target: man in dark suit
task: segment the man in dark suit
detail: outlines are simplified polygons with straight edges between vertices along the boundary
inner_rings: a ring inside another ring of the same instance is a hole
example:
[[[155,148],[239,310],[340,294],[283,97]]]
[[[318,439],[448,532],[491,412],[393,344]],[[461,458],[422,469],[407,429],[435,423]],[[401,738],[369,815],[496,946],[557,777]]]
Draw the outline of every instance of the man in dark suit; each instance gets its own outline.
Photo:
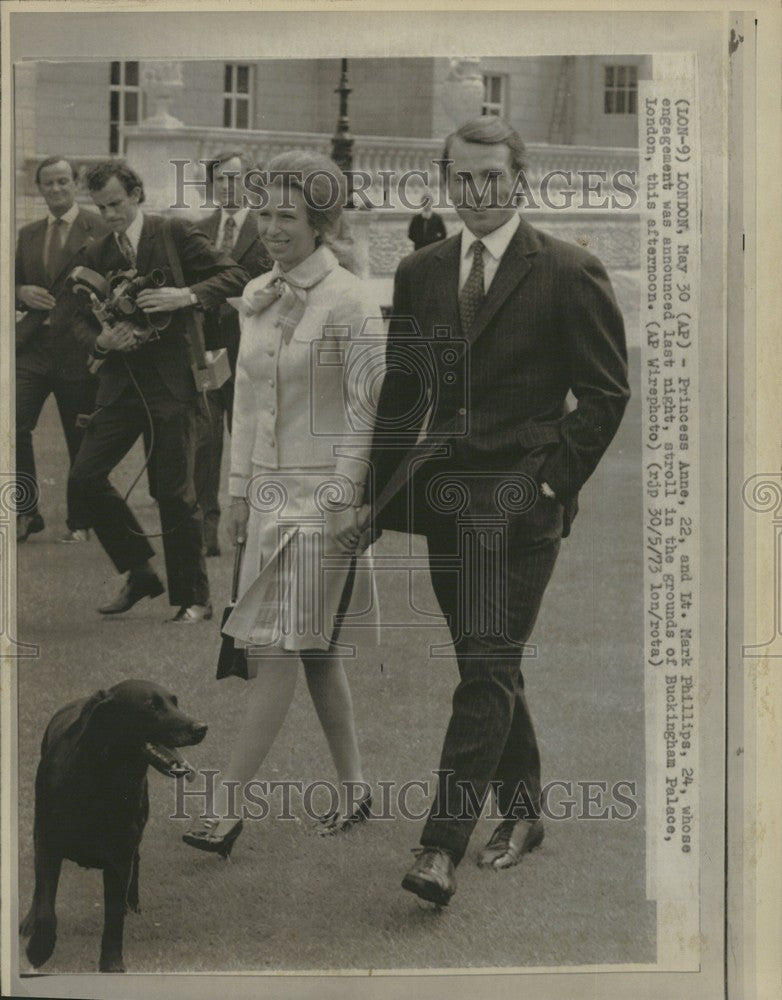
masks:
[[[203,514],[204,547],[207,557],[220,555],[218,527],[221,512],[218,500],[225,422],[230,433],[233,402],[234,379],[240,334],[238,311],[224,302],[219,308],[207,332],[206,347],[211,350],[226,348],[232,375],[219,389],[207,392],[198,412],[195,469],[195,485],[198,502]],[[221,206],[199,224],[199,228],[209,237],[215,247],[239,263],[251,278],[271,269],[272,263],[259,237],[256,214],[242,204],[244,190],[243,181],[249,167],[241,151],[227,150],[217,153],[207,168],[207,183],[211,189],[212,200]]]
[[[154,552],[126,502],[109,483],[108,475],[140,436],[144,436],[150,492],[159,504],[170,603],[179,609],[173,621],[190,624],[212,616],[201,539],[201,519],[193,486],[196,392],[184,310],[194,307],[209,310],[243,289],[248,276],[238,264],[214,250],[206,236],[186,221],[145,214],[138,208],[144,199],[142,180],[120,161],[104,161],[87,172],[87,186],[111,232],[85,253],[85,265],[103,274],[133,268],[142,276],[157,268],[172,276],[173,266],[166,249],[165,229],[167,225],[188,287],[147,288],[138,293],[137,302],[146,315],[171,312],[170,324],[156,338],[136,320],[102,325],[85,306],[73,330],[90,352],[99,377],[97,408],[70,474],[69,491],[74,508],[84,512],[118,571],[129,575],[117,598],[99,609],[104,614],[123,613],[145,596],[153,597],[163,592],[163,585],[148,563]]]
[[[629,396],[623,323],[606,272],[598,260],[584,250],[538,232],[519,217],[512,194],[523,169],[523,145],[517,133],[495,115],[469,121],[448,139],[443,156],[450,194],[465,225],[463,233],[404,258],[396,274],[386,376],[379,402],[374,455],[376,525],[427,535],[432,586],[451,630],[460,674],[441,757],[436,796],[423,831],[418,859],[403,880],[403,887],[438,904],[446,904],[455,890],[455,867],[463,857],[486,795],[494,791],[502,820],[479,857],[479,866],[507,869],[542,841],[540,757],[519,667],[563,538],[569,532],[579,490],[595,468],[619,424]],[[427,351],[432,359],[431,406],[417,376]],[[428,415],[427,438],[415,444]],[[571,391],[577,406],[569,412],[565,400]]]
[[[30,534],[44,530],[44,520],[37,507],[38,492],[32,436],[44,404],[51,393],[55,396],[71,463],[76,455],[84,432],[77,425],[77,415],[93,412],[97,382],[87,366],[87,350],[74,338],[72,330],[73,314],[64,295],[66,275],[81,262],[85,248],[106,233],[107,229],[97,213],[80,209],[76,202],[76,176],[72,164],[62,157],[52,156],[43,160],[36,170],[36,184],[49,209],[47,217],[22,228],[19,233],[15,262],[15,294],[20,315],[16,327],[16,457],[22,495],[29,495],[29,502],[17,515],[17,541],[24,542]],[[87,541],[90,525],[69,509],[67,516],[67,531],[60,540],[70,542]]]
[[[447,231],[441,216],[431,208],[431,196],[427,194],[424,198],[422,211],[414,216],[409,225],[408,232],[408,238],[412,241],[415,251],[446,238]]]

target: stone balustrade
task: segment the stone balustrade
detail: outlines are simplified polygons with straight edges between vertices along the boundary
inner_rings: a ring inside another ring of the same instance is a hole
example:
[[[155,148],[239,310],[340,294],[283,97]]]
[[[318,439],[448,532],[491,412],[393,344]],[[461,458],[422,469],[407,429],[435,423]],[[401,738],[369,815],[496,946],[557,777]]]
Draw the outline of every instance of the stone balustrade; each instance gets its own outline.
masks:
[[[330,154],[332,136],[322,133],[251,130],[182,126],[171,128],[141,125],[125,128],[126,160],[143,175],[150,207],[161,210],[174,203],[176,174],[171,160],[190,161],[184,175],[188,180],[202,181],[204,176],[203,162],[222,149],[241,149],[251,162],[263,168],[277,154],[294,149],[307,149]],[[613,178],[619,176],[626,189],[634,189],[638,155],[636,149],[584,146],[535,144],[528,145],[527,183],[538,201],[541,182],[545,182],[553,200],[557,196],[557,207],[564,207],[559,194],[570,187],[583,185],[577,174],[586,171],[599,171],[606,175],[608,193],[614,191]],[[436,139],[356,135],[354,139],[354,170],[366,173],[371,178],[368,196],[373,206],[379,207],[390,199],[383,195],[383,175],[393,174],[394,183],[407,172],[420,171],[426,175],[436,199],[444,203],[438,192],[437,160],[442,156],[442,142]],[[40,201],[34,183],[34,173],[43,155],[28,158],[18,166],[17,191],[20,197],[18,225],[37,217]],[[189,188],[185,194],[190,208],[197,207],[201,190]],[[73,158],[82,172],[99,157],[77,157]],[[413,204],[418,200],[413,180],[408,190]]]
[[[629,343],[638,341],[639,243],[635,182],[638,155],[635,149],[529,144],[527,180],[537,204],[521,204],[526,219],[557,237],[586,246],[603,261],[610,273],[627,322]],[[432,174],[443,147],[439,141],[381,136],[354,136],[354,169],[368,172],[373,180],[369,191],[377,210],[350,212],[354,268],[372,283],[383,306],[390,302],[393,273],[400,259],[412,249],[406,235],[411,211],[382,206],[380,172],[393,171],[397,176],[414,169]],[[143,175],[149,210],[165,211],[171,205],[175,185],[171,159],[189,160],[193,165],[185,177],[203,181],[203,167],[197,164],[221,149],[238,148],[262,168],[278,153],[295,149],[310,149],[329,154],[332,136],[319,133],[252,131],[181,126],[173,128],[141,126],[126,130],[127,160]],[[42,155],[22,161],[17,176],[17,227],[42,216],[46,208],[35,187],[34,174]],[[585,197],[578,173],[603,171],[609,180],[604,193],[617,193],[610,179],[623,172],[624,200],[604,205]],[[440,208],[450,233],[456,231],[460,223],[452,207]],[[101,157],[73,157],[80,175]],[[190,208],[198,208],[204,187],[188,190]],[[548,178],[549,204],[540,203],[541,182]],[[91,199],[81,185],[78,201],[91,206]],[[410,198],[414,205],[420,196],[411,185]],[[573,197],[565,197],[566,191],[580,188]]]

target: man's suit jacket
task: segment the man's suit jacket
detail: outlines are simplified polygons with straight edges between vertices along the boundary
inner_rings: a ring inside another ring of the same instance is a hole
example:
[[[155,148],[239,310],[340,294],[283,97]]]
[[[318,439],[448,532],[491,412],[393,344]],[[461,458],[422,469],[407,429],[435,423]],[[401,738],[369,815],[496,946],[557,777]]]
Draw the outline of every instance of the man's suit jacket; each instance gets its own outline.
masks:
[[[244,268],[251,279],[272,269],[272,263],[258,234],[257,217],[253,212],[248,212],[239,231],[229,256]],[[222,346],[227,349],[232,372],[235,372],[240,336],[239,313],[231,306],[224,302],[219,308],[215,323],[210,324],[207,330],[206,347],[213,350]],[[221,211],[219,208],[199,223],[199,227],[215,245],[219,229]]]
[[[629,397],[624,326],[606,271],[596,258],[578,246],[552,238],[521,219],[467,337],[462,333],[458,301],[460,234],[411,254],[400,263],[395,278],[393,310],[387,355],[387,372],[380,397],[373,459],[376,500],[397,481],[400,451],[382,447],[391,443],[412,445],[418,437],[426,409],[419,372],[429,363],[433,370],[434,395],[428,435],[452,448],[446,467],[432,459],[430,468],[482,473],[523,473],[539,484],[547,482],[563,505],[565,534],[576,511],[578,492],[594,470],[617,429]],[[496,479],[486,476],[468,484],[473,513],[496,514]],[[399,504],[389,504],[386,516],[379,511],[378,526],[402,528]],[[568,412],[566,400],[570,390],[576,398],[577,406]]]
[[[84,263],[85,250],[105,235],[108,229],[96,212],[80,209],[71,227],[61,255],[58,272],[51,282],[47,274],[44,261],[47,217],[27,225],[19,231],[15,263],[15,285],[37,285],[47,289],[58,302],[52,311],[28,310],[16,325],[16,358],[17,368],[36,374],[56,373],[60,377],[69,381],[91,379],[87,362],[87,349],[73,336],[74,303],[66,291],[66,278],[73,268]],[[48,315],[50,319],[49,325],[44,323]]]
[[[126,365],[138,373],[151,366],[156,369],[164,385],[177,400],[186,401],[195,398],[196,390],[191,368],[191,356],[187,338],[184,310],[173,311],[171,322],[158,339],[149,341],[136,351],[125,353],[111,352],[99,369],[98,406],[105,406],[114,401],[131,382]],[[206,311],[216,309],[227,297],[240,294],[248,279],[243,268],[227,256],[217,252],[203,232],[190,223],[180,219],[173,219],[171,231],[185,281],[198,298],[200,307]],[[145,213],[137,252],[136,269],[141,276],[158,267],[165,272],[168,286],[174,283],[163,237],[164,217]],[[85,252],[85,265],[103,274],[116,270],[125,270],[130,266],[119,250],[114,234],[110,233]],[[82,305],[74,330],[81,343],[89,350],[93,349],[100,327],[88,306]]]

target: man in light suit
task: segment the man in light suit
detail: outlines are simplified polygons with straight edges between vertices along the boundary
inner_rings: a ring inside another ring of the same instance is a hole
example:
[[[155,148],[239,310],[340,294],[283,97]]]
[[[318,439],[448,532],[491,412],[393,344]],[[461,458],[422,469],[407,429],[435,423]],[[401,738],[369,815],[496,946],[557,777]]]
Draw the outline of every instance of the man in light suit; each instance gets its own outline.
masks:
[[[99,379],[96,410],[70,473],[69,492],[74,508],[84,511],[116,569],[128,577],[116,598],[99,609],[102,614],[123,614],[144,597],[159,596],[165,589],[149,562],[154,552],[124,498],[111,485],[107,476],[143,434],[148,459],[147,471],[150,493],[159,505],[170,604],[179,608],[172,621],[190,625],[212,617],[208,583],[202,549],[202,525],[193,485],[196,400],[197,396],[185,309],[215,310],[228,296],[240,294],[248,278],[242,267],[215,250],[206,236],[190,223],[142,212],[144,193],[142,179],[124,163],[110,160],[94,165],[87,174],[88,190],[111,231],[85,254],[85,266],[102,274],[133,269],[142,277],[161,269],[169,283],[139,291],[136,300],[143,313],[171,313],[170,324],[156,337],[149,337],[143,316],[111,325],[99,322],[88,306],[83,306],[73,330],[91,354]],[[187,287],[174,287],[174,266],[165,246],[168,230]]]
[[[72,331],[73,313],[64,294],[66,276],[81,262],[86,247],[106,233],[107,229],[97,213],[79,208],[76,202],[76,175],[72,164],[62,157],[52,156],[43,160],[36,170],[36,184],[49,209],[46,217],[22,228],[19,233],[15,262],[15,295],[21,315],[16,324],[16,470],[26,478],[20,492],[29,493],[30,502],[17,515],[17,541],[23,542],[32,534],[44,530],[44,520],[37,507],[38,492],[32,436],[43,406],[50,394],[55,396],[71,464],[76,456],[84,432],[77,425],[77,415],[92,413],[98,383],[87,366],[87,351],[75,338]],[[60,540],[66,542],[82,542],[88,539],[90,525],[69,508],[67,515],[67,531]]]
[[[197,423],[197,442],[194,474],[196,494],[203,514],[205,555],[210,557],[220,555],[218,527],[221,512],[218,499],[225,423],[230,434],[233,404],[234,380],[240,337],[239,316],[236,309],[224,302],[216,312],[206,332],[206,346],[210,351],[226,347],[232,375],[219,389],[208,391],[200,404]],[[272,263],[259,237],[256,214],[242,204],[244,192],[243,181],[249,167],[243,153],[237,149],[217,152],[207,168],[207,184],[211,187],[212,199],[221,206],[199,224],[199,228],[207,235],[217,249],[231,257],[253,278],[271,269]]]
[[[494,791],[502,820],[478,858],[480,867],[508,869],[542,841],[540,758],[519,665],[529,638],[563,538],[577,510],[577,493],[594,470],[620,423],[629,395],[623,321],[601,262],[584,250],[539,232],[519,217],[512,194],[523,169],[523,143],[515,131],[495,115],[468,121],[447,140],[443,156],[449,191],[465,227],[462,233],[405,257],[396,272],[386,377],[379,402],[373,461],[376,526],[424,534],[428,539],[431,583],[452,635],[460,674],[441,757],[436,795],[421,837],[421,851],[401,884],[416,895],[443,906],[456,890],[455,869],[463,857],[486,795]],[[429,413],[418,376],[424,357],[433,359]],[[427,438],[416,444],[423,423],[428,416]],[[577,401],[571,412],[565,402],[570,391]]]

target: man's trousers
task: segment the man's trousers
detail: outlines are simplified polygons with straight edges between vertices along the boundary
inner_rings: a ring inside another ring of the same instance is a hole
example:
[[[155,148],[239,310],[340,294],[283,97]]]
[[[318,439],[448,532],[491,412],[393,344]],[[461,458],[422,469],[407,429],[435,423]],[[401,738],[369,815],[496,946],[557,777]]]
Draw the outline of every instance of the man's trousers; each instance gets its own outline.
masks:
[[[93,377],[76,380],[64,380],[52,372],[42,373],[27,370],[18,366],[16,374],[16,469],[26,480],[21,493],[30,495],[30,503],[25,505],[23,513],[34,514],[38,512],[37,501],[39,494],[33,446],[33,434],[43,407],[50,394],[54,393],[65,438],[71,466],[76,456],[85,432],[77,426],[77,415],[93,413],[98,381]],[[73,510],[69,502],[67,514],[67,526],[72,531],[91,527],[90,522]]]
[[[540,815],[541,767],[537,742],[525,694],[520,664],[558,555],[562,530],[562,505],[540,496],[531,510],[502,519],[474,515],[458,516],[441,513],[431,519],[427,534],[432,585],[451,632],[461,678],[455,690],[440,762],[437,792],[420,840],[422,845],[449,849],[457,864],[463,856],[487,794],[493,787],[500,813],[504,818],[533,819]]]
[[[69,501],[87,519],[119,573],[140,567],[154,555],[154,551],[126,502],[109,482],[108,476],[142,434],[148,458],[147,473],[150,493],[159,506],[170,603],[176,607],[208,603],[209,590],[202,548],[202,524],[193,484],[193,470],[195,446],[195,401],[182,402],[174,398],[157,378],[150,372],[141,384],[143,400],[136,387],[129,385],[115,401],[97,411],[86,433],[70,475]]]

